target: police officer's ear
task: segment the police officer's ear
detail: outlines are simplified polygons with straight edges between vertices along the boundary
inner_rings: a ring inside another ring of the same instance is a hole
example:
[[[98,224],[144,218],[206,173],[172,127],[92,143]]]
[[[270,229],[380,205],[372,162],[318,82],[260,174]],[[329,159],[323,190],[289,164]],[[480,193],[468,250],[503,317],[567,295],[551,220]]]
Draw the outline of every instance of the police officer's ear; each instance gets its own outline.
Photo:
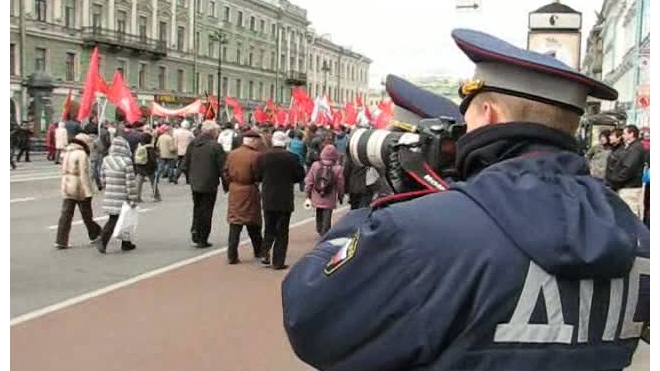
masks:
[[[501,100],[496,93],[484,92],[473,98],[468,107],[464,117],[467,125],[467,130],[471,131],[490,124],[507,122],[508,120],[506,113]]]

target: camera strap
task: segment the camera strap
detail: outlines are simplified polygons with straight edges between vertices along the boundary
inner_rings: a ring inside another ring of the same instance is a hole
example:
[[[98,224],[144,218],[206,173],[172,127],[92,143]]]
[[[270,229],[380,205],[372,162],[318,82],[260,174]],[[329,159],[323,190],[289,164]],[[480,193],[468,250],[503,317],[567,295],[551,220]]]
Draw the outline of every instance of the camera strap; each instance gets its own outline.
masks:
[[[399,152],[399,160],[402,170],[404,171],[419,184],[429,190],[437,192],[445,191],[450,188],[450,185],[437,174],[426,162],[423,154],[419,152],[414,152],[407,148],[401,148]]]

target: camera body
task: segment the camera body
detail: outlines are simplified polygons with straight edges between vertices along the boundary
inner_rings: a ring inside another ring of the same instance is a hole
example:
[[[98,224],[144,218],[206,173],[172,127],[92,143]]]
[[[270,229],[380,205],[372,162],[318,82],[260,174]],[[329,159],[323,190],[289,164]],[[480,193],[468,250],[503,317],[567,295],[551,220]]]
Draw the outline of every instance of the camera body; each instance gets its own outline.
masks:
[[[433,184],[443,177],[452,177],[455,173],[454,167],[456,156],[456,141],[466,132],[466,126],[450,117],[421,119],[417,125],[396,121],[391,122],[391,130],[374,129],[357,129],[350,136],[348,146],[348,154],[355,163],[362,166],[370,166],[378,169],[381,174],[385,176],[392,189],[396,194],[425,188],[443,190],[444,186],[440,184]]]

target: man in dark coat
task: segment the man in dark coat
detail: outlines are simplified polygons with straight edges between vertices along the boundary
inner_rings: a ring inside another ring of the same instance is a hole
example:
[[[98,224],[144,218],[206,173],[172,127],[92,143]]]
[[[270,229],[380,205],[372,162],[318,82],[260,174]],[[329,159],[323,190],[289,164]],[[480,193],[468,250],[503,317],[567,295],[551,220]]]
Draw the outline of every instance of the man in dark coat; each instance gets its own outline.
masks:
[[[643,207],[642,177],[646,156],[646,152],[639,138],[639,129],[633,125],[625,126],[622,137],[623,143],[617,147],[611,155],[608,164],[606,176],[606,181],[622,198],[637,215],[642,219]]]
[[[282,283],[283,325],[296,355],[315,368],[326,371],[353,370],[367,371],[496,370],[622,370],[630,364],[640,337],[650,321],[650,232],[615,193],[590,175],[586,159],[578,154],[575,136],[588,96],[608,100],[617,100],[617,90],[579,73],[553,57],[522,49],[485,33],[460,28],[451,33],[457,45],[476,64],[475,75],[460,87],[467,133],[458,140],[456,158],[457,182],[436,193],[430,190],[400,195],[398,204],[391,197],[369,209],[354,210],[340,220],[313,250],[295,264]],[[421,89],[404,86],[388,75],[385,87],[394,104],[417,116],[428,117],[435,102],[419,98]]]
[[[225,153],[216,140],[219,132],[219,127],[214,121],[203,121],[201,129],[201,134],[190,143],[187,149],[183,164],[183,171],[187,172],[193,199],[193,219],[191,229],[192,240],[198,248],[205,248],[213,246],[208,240],[211,231],[213,211],[225,161]]]
[[[286,269],[285,261],[288,244],[290,216],[294,209],[294,201],[293,186],[304,179],[304,171],[296,155],[286,150],[287,137],[285,133],[277,131],[272,135],[272,148],[263,153],[258,157],[256,171],[256,179],[263,184],[261,192],[265,226],[263,243],[261,249],[262,264],[267,266],[271,264],[270,250],[273,246],[273,257],[272,261],[274,269]]]

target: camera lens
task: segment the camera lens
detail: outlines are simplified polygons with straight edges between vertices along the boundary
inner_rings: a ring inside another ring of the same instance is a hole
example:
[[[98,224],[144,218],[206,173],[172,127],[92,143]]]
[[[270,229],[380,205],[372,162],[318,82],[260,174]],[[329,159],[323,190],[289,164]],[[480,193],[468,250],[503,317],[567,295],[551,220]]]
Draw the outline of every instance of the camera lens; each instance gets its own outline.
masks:
[[[385,130],[358,129],[349,137],[348,151],[353,161],[360,166],[369,166],[381,169],[386,169],[390,153],[391,153],[394,146],[404,134],[400,132],[393,132]]]

